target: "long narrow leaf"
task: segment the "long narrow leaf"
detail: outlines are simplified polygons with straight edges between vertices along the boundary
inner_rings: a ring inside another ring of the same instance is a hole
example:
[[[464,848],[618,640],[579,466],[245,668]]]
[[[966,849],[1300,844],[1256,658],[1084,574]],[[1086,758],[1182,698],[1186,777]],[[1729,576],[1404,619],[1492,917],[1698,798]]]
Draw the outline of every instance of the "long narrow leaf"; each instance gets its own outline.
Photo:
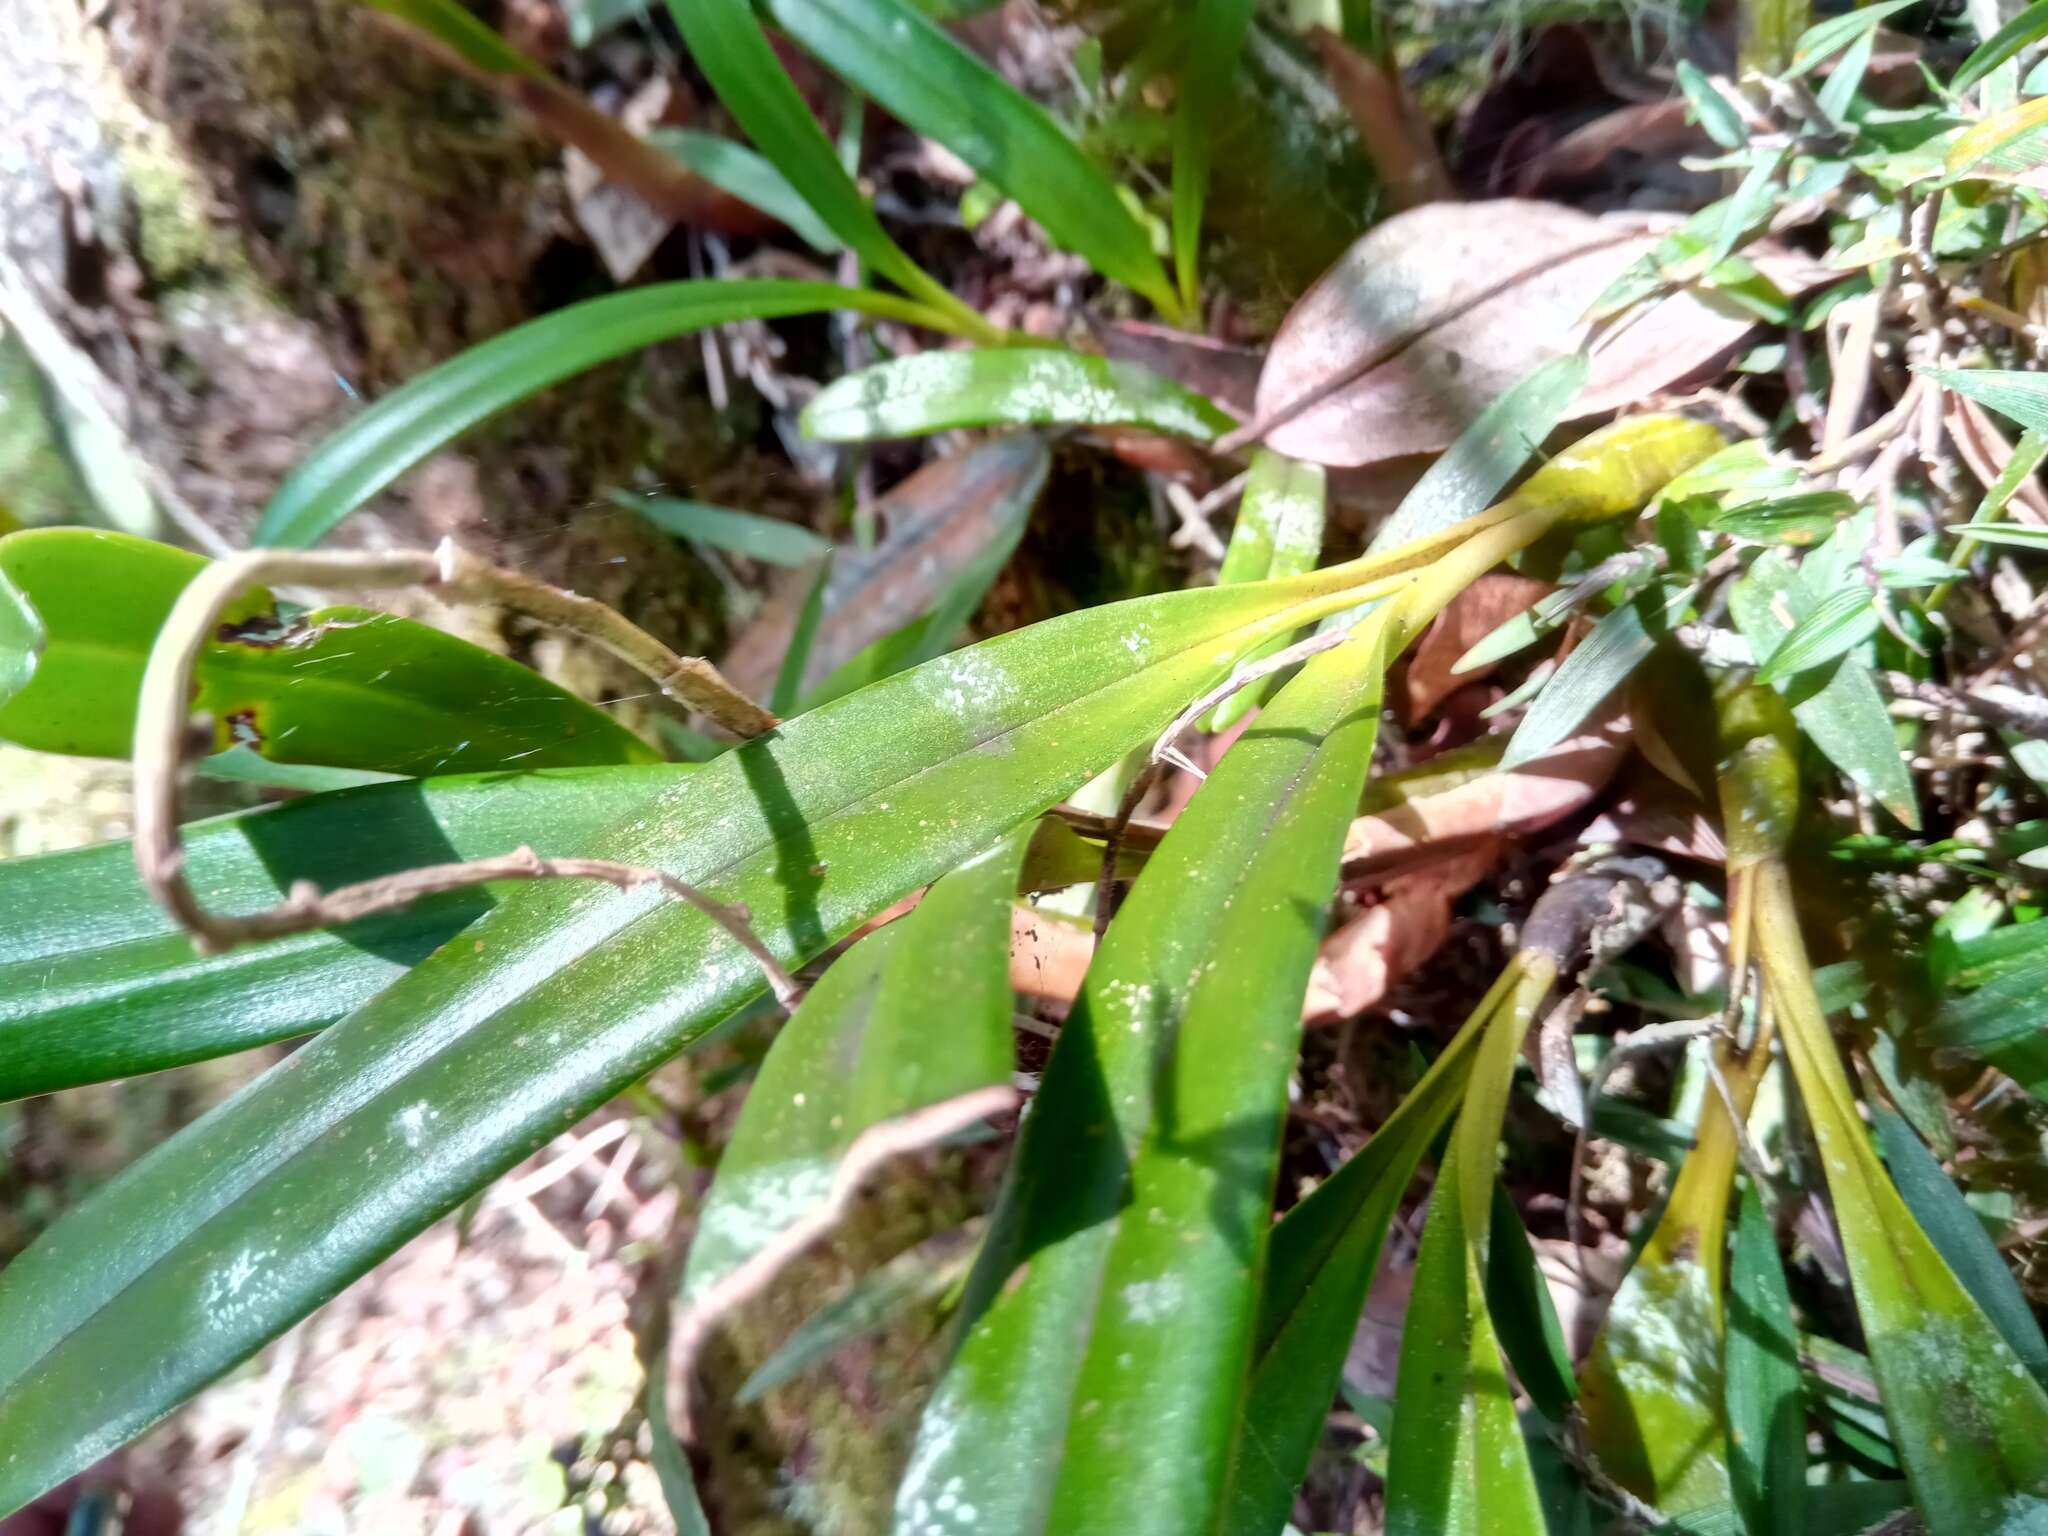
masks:
[[[1171,233],[1176,279],[1181,302],[1190,315],[1199,312],[1199,241],[1213,153],[1213,131],[1222,112],[1254,8],[1253,0],[1198,0],[1187,34],[1187,58],[1180,75],[1173,128]]]
[[[1509,769],[1531,760],[1568,738],[1654,650],[1661,635],[1691,599],[1691,588],[1667,584],[1651,587],[1598,620],[1582,642],[1559,665],[1516,730],[1501,764]]]
[[[1313,568],[1320,555],[1327,512],[1327,473],[1322,467],[1299,462],[1263,448],[1255,451],[1239,504],[1237,520],[1218,575],[1219,585],[1302,573]],[[1278,677],[1241,689],[1223,702],[1211,716],[1208,729],[1222,731],[1270,696]],[[1240,665],[1248,665],[1261,658],[1256,653]],[[1277,649],[1278,641],[1261,650]]]
[[[472,426],[556,382],[656,342],[734,321],[844,309],[915,321],[925,312],[901,298],[821,283],[773,279],[665,283],[585,301],[513,329],[460,354],[387,395],[323,443],[287,478],[266,507],[253,537],[257,544],[302,548],[318,542],[343,517]]]
[[[792,37],[834,71],[916,131],[945,146],[1015,201],[1060,245],[1085,257],[1100,273],[1147,297],[1173,320],[1181,318],[1181,307],[1145,231],[1109,180],[1047,114],[905,0],[763,0],[764,10]],[[680,22],[706,0],[669,0]],[[721,86],[729,106],[739,107]]]
[[[1108,932],[1049,1064],[967,1303],[971,1325],[926,1414],[897,1505],[898,1532],[983,1528],[1014,1532],[1182,1533],[1213,1528],[1221,1511],[1239,1415],[1301,1000],[1335,878],[1344,829],[1358,802],[1377,726],[1383,634],[1376,629],[1312,662],[1220,764],[1158,849]]]
[[[1958,93],[1969,89],[1987,77],[2002,64],[2048,34],[2048,3],[2036,3],[2026,7],[1973,50],[1951,79],[1949,89]]]

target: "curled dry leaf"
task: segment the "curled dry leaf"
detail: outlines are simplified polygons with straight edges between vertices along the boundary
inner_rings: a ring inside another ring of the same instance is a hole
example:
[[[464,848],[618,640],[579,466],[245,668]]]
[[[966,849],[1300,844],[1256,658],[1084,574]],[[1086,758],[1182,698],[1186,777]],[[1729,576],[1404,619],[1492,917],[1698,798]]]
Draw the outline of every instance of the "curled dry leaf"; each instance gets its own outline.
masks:
[[[2015,451],[1983,407],[1974,401],[1949,391],[1944,395],[1944,425],[1970,472],[1987,490],[2000,478]],[[2008,513],[2014,520],[2048,525],[2048,496],[2037,477],[2028,477],[2008,502]]]
[[[1463,591],[1437,619],[1416,645],[1409,661],[1406,678],[1407,718],[1416,722],[1433,713],[1441,702],[1456,690],[1480,679],[1493,669],[1489,666],[1456,673],[1453,669],[1465,652],[1507,620],[1523,612],[1554,590],[1554,584],[1508,571],[1488,573]]]
[[[1257,438],[1293,457],[1338,467],[1447,448],[1488,403],[1543,363],[1581,344],[1586,311],[1627,267],[1652,250],[1673,225],[1624,216],[1597,218],[1554,203],[1508,199],[1468,204],[1433,204],[1398,215],[1366,234],[1295,304],[1269,350],[1256,398],[1255,420],[1223,446]],[[1619,408],[1705,371],[1727,355],[1756,324],[1754,315],[1710,291],[1688,288],[1669,294],[1606,328],[1593,352],[1588,380],[1569,415],[1580,419]],[[1818,273],[1802,258],[1754,246],[1746,254],[1788,294],[1810,285]]]

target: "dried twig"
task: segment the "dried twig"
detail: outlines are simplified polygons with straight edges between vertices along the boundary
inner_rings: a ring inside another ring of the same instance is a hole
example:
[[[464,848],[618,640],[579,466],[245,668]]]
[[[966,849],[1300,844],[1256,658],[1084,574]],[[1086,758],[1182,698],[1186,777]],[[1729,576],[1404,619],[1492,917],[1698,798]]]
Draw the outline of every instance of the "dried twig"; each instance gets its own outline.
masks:
[[[590,878],[628,889],[653,884],[710,916],[756,959],[780,1002],[792,1007],[800,991],[748,925],[745,911],[719,903],[687,883],[660,870],[594,859],[544,859],[526,847],[494,858],[420,868],[324,892],[311,882],[297,882],[281,904],[253,915],[230,917],[206,912],[187,881],[177,815],[178,786],[197,660],[230,600],[252,584],[281,581],[369,590],[421,585],[460,601],[494,601],[595,641],[715,718],[740,730],[772,728],[775,718],[740,695],[702,659],[681,658],[602,604],[485,564],[444,543],[439,551],[350,554],[253,551],[208,566],[181,594],[151,653],[140,696],[135,740],[136,804],[135,859],[142,883],[209,954],[245,942],[344,923],[439,893],[500,879]]]

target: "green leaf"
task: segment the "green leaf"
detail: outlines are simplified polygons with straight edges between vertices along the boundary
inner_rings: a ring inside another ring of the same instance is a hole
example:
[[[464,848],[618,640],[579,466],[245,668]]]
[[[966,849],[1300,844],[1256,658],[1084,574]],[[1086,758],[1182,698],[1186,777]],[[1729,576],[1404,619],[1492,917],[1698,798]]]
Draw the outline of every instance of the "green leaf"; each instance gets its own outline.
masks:
[[[1833,534],[1840,520],[1857,507],[1854,498],[1841,491],[1817,491],[1750,501],[1713,515],[1708,522],[1710,529],[1754,542],[1809,546]]]
[[[1492,503],[1542,446],[1584,386],[1590,364],[1585,354],[1575,352],[1546,362],[1489,404],[1446,452],[1433,462],[1374,537],[1369,549],[1381,552],[1437,531]]]
[[[615,492],[611,498],[614,504],[635,512],[665,532],[765,563],[787,566],[804,566],[818,560],[831,551],[832,542],[808,528],[788,521],[678,498]]]
[[[1774,683],[1841,657],[1871,637],[1880,626],[1872,589],[1860,584],[1830,591],[1803,616],[1758,671],[1759,682]]]
[[[1172,179],[1172,247],[1180,300],[1191,316],[1200,314],[1199,275],[1199,242],[1213,151],[1213,131],[1222,115],[1254,8],[1253,0],[1198,0],[1187,34],[1187,58],[1180,74],[1173,126]]]
[[[2048,375],[2028,371],[1979,369],[1963,370],[1919,367],[1916,371],[1941,386],[2007,416],[2028,430],[2048,432]]]
[[[1313,569],[1321,553],[1327,501],[1327,472],[1323,467],[1292,460],[1269,449],[1255,449],[1231,536],[1218,576],[1219,585],[1298,574]],[[1217,707],[1207,725],[1213,731],[1223,731],[1271,695],[1280,680],[1276,677],[1241,689]],[[1247,665],[1280,648],[1285,640],[1271,643],[1241,663]]]
[[[1913,782],[1889,714],[1869,667],[1854,655],[1843,655],[1831,664],[1800,673],[1779,685],[1800,729],[1856,788],[1869,795],[1910,829],[1920,825]],[[1813,607],[1791,562],[1775,550],[1755,560],[1747,573],[1730,588],[1729,613],[1760,663],[1771,660],[1791,629],[1775,610],[1779,603],[1796,619]]]
[[[777,220],[815,249],[823,254],[837,254],[845,245],[773,163],[747,147],[717,135],[684,128],[656,127],[646,132],[645,140],[714,186]]]
[[[834,552],[829,549],[820,562],[793,629],[770,696],[770,712],[783,716],[799,712],[802,683],[823,617],[834,564]]]
[[[1240,1415],[1282,1125],[1306,989],[1347,823],[1358,804],[1376,733],[1384,632],[1376,628],[1312,661],[1224,758],[1158,848],[1107,933],[1043,1077],[967,1304],[968,1329],[927,1410],[897,1502],[899,1532],[953,1527],[947,1512],[968,1505],[978,1529],[1186,1533],[1216,1526]]]
[[[243,743],[278,761],[421,775],[511,766],[552,767],[654,761],[655,752],[601,711],[527,669],[443,632],[384,613],[350,607],[324,608],[285,622],[268,594],[258,590],[235,602],[223,634],[200,652],[194,707],[214,720],[214,751]],[[0,737],[43,751],[125,759],[131,751],[137,702],[150,649],[180,592],[207,564],[200,556],[124,534],[58,527],[0,538],[0,623],[37,632],[32,678],[0,707]]]
[[[1903,1200],[1944,1260],[2034,1378],[2048,1386],[2048,1342],[2008,1263],[1938,1161],[1897,1112],[1873,1105],[1872,1117],[1883,1154]]]
[[[649,886],[628,894],[582,881],[527,887],[291,1058],[79,1204],[10,1265],[0,1293],[0,1443],[21,1451],[0,1464],[0,1508],[13,1508],[140,1431],[576,1119],[705,1034],[763,990],[758,967],[721,927]],[[663,869],[749,911],[756,931],[786,963],[801,962],[917,886],[936,878],[1156,734],[1245,647],[1348,603],[1357,574],[1339,569],[1281,583],[1176,593],[1077,613],[985,642],[846,697],[684,774],[578,852]]]
[[[1012,905],[1028,829],[971,858],[932,887],[911,914],[858,941],[828,969],[775,1038],[748,1093],[702,1210],[681,1284],[676,1340],[700,1341],[704,1329],[837,1224],[880,1163],[935,1142],[1014,1104],[1012,1008],[1008,971]],[[946,1000],[943,1047],[934,1039],[934,998]]]
[[[1816,103],[1831,122],[1847,127],[1850,123],[1850,111],[1871,60],[1875,45],[1874,26],[1850,44],[1816,94]]]
[[[436,40],[471,68],[485,74],[515,74],[539,77],[546,75],[542,67],[453,0],[360,0],[372,8],[396,17]]]
[[[1918,0],[1881,0],[1881,3],[1864,6],[1852,12],[1823,21],[1809,28],[1798,40],[1788,75],[1794,78],[1804,74],[1865,36],[1871,35],[1880,23],[1914,4]]]
[[[1512,982],[1512,971],[1500,979],[1423,1078],[1369,1142],[1282,1219],[1273,1230],[1254,1337],[1251,1384],[1232,1473],[1228,1530],[1245,1533],[1270,1532],[1284,1523],[1332,1402],[1391,1220],[1418,1164],[1460,1102],[1485,1025]]]
[[[668,10],[693,58],[742,129],[828,229],[871,268],[925,306],[949,329],[996,340],[996,330],[921,269],[889,236],[770,45],[748,0],[668,0]]]
[[[1966,1050],[1993,1063],[2037,1098],[2048,1098],[2048,928],[2032,923],[2005,929],[1959,946],[1965,971],[1959,980],[1977,985],[1968,995],[1946,997],[1924,1034],[1930,1045]],[[1996,963],[1987,963],[1994,939],[2007,941],[1997,946]],[[2013,942],[2023,946],[2015,952],[2005,947]]]
[[[762,279],[659,284],[587,300],[509,330],[439,365],[384,397],[320,445],[280,486],[259,520],[253,541],[267,546],[306,547],[318,542],[343,517],[465,431],[518,401],[598,364],[660,341],[728,322],[847,309],[916,322],[927,314],[917,306],[890,296],[821,283]],[[687,8],[701,14],[728,0],[704,0]]]
[[[1932,1536],[1972,1536],[1998,1529],[2022,1530],[2048,1510],[2048,1395],[2020,1361],[1920,1228],[1875,1155],[1812,985],[1793,890],[1781,864],[1761,865],[1755,929],[1769,997],[1778,1016],[1787,1056],[1819,1148],[1873,1371],[1914,1498]]]
[[[2048,549],[2048,529],[2038,525],[1993,522],[1950,531],[1965,535],[1976,541],[2032,550]]]
[[[1971,88],[1989,76],[1993,70],[2048,34],[2048,0],[2042,0],[2025,8],[1981,43],[1966,59],[1950,80],[1949,89],[1958,94]]]
[[[1746,1536],[1803,1536],[1807,1529],[1802,1501],[1806,1486],[1805,1412],[1801,1391],[1797,1331],[1772,1224],[1754,1188],[1745,1188],[1735,1243],[1729,1289],[1724,1365],[1730,1487],[1746,1526]]]
[[[494,886],[441,895],[359,923],[262,947],[203,957],[139,882],[129,843],[122,841],[0,863],[0,1010],[0,1101],[160,1069],[314,1031],[362,1004],[498,903],[508,887]],[[409,867],[499,854],[527,844],[546,858],[584,854],[605,829],[679,785],[690,766],[654,765],[398,781],[196,823],[184,829],[188,878],[204,902],[226,911],[250,911],[282,901],[295,878],[312,878],[329,887],[392,874]]]
[[[1711,140],[1724,149],[1739,149],[1748,142],[1748,133],[1740,114],[1698,68],[1688,61],[1680,61],[1677,67],[1677,81],[1694,117]]]
[[[1056,348],[1022,346],[1002,349],[929,351],[880,363],[833,381],[801,413],[806,435],[833,443],[910,436],[957,428],[1011,425],[1134,426],[1206,442],[1232,428],[1233,418],[1203,397],[1138,365]]]
[[[1403,1331],[1387,1489],[1387,1536],[1475,1536],[1488,1532],[1543,1532],[1544,1516],[1501,1357],[1485,1305],[1478,1261],[1467,1239],[1460,1161],[1467,1149],[1458,1144],[1445,1161],[1431,1202]]]
[[[1548,1420],[1562,1423],[1578,1393],[1571,1357],[1551,1295],[1537,1263],[1535,1252],[1506,1184],[1494,1184],[1485,1275],[1485,1304],[1504,1351],[1532,1404]]]
[[[1504,770],[1526,763],[1567,739],[1655,649],[1659,638],[1691,600],[1692,587],[1652,586],[1598,620],[1584,639],[1559,665],[1517,728],[1501,763]]]
[[[766,13],[808,52],[915,131],[943,145],[1020,205],[1057,244],[1086,258],[1101,274],[1150,299],[1170,320],[1182,319],[1181,305],[1142,228],[1111,181],[1042,109],[904,0],[761,0]],[[702,0],[669,0],[694,54],[700,51],[683,14],[703,8]],[[722,86],[719,90],[745,125],[747,119]],[[719,0],[720,5],[743,5],[743,0]]]

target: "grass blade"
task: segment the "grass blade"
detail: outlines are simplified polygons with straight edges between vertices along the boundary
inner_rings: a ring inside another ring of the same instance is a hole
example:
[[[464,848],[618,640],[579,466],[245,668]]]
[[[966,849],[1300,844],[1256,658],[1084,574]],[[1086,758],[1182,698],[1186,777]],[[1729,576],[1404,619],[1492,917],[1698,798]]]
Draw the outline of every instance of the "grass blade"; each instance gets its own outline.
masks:
[[[786,566],[805,566],[829,554],[832,542],[812,530],[792,522],[685,499],[614,492],[611,498],[614,504],[634,512],[665,532],[765,563]]]
[[[1950,80],[1949,89],[1958,94],[1978,84],[2002,64],[2048,34],[2048,0],[2039,0],[2034,4],[2027,6],[1972,51]]]
[[[1535,758],[1568,738],[1654,650],[1661,635],[1690,602],[1692,588],[1654,585],[1599,619],[1583,641],[1562,661],[1516,729],[1501,763],[1510,769]]]
[[[770,161],[745,146],[713,134],[683,128],[657,127],[646,133],[646,141],[725,193],[777,220],[820,253],[837,254],[845,243],[822,221],[798,191]]]
[[[1822,665],[1848,653],[1876,633],[1880,622],[1872,590],[1860,584],[1831,591],[1803,615],[1758,671],[1759,682],[1774,683]]]

